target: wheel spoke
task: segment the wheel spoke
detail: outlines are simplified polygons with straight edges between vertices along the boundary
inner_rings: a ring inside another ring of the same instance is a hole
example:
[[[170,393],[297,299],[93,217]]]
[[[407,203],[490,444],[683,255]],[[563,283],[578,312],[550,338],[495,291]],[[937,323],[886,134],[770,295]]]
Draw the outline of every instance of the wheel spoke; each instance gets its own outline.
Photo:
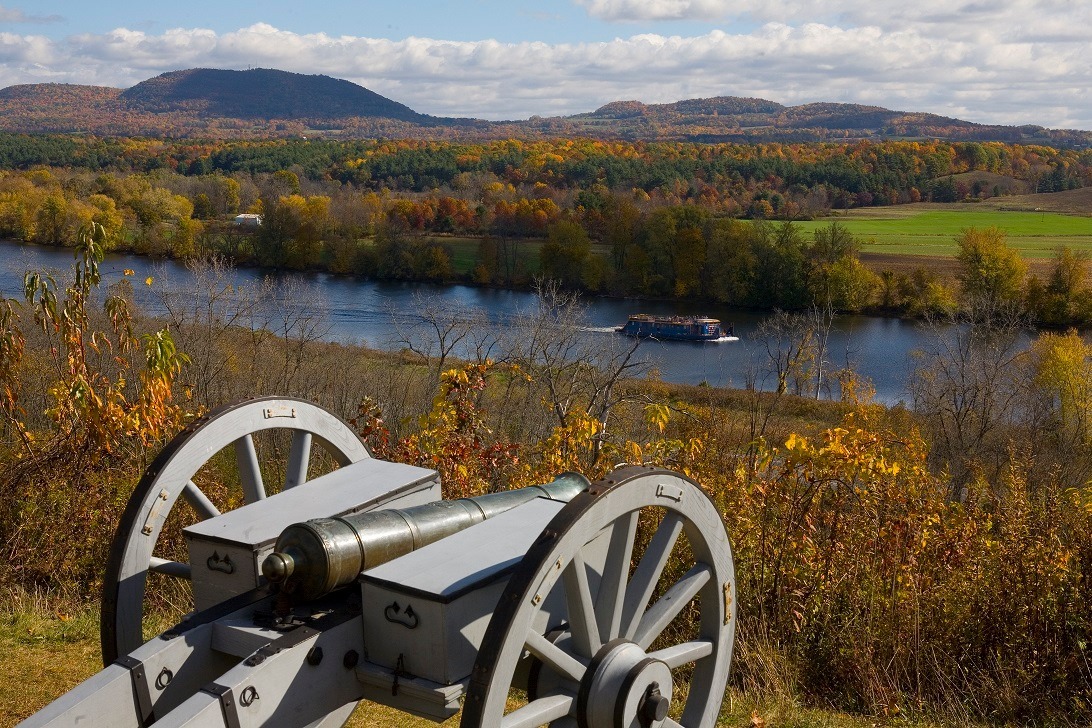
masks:
[[[642,616],[633,640],[645,650],[653,642],[711,578],[712,568],[706,564],[699,563],[692,568],[674,585]]]
[[[635,571],[626,591],[622,617],[622,634],[628,639],[632,639],[642,612],[650,600],[683,526],[683,519],[681,515],[670,510],[665,516],[651,539],[645,552]]]
[[[206,520],[220,515],[221,513],[208,497],[197,487],[192,480],[187,482],[182,494],[185,499],[193,508],[202,520]]]
[[[574,705],[574,697],[570,695],[552,695],[535,700],[503,717],[501,724],[502,728],[535,728],[570,715]]]
[[[173,508],[184,498],[187,521],[212,519],[238,503],[238,497],[222,502],[212,490],[205,490],[207,481],[195,475],[220,453],[233,451],[244,502],[252,503],[267,496],[257,456],[257,432],[285,433],[292,445],[287,455],[292,465],[267,486],[272,491],[308,478],[308,457],[317,442],[340,467],[370,457],[366,447],[348,424],[311,403],[293,398],[264,397],[221,407],[194,422],[170,441],[136,486],[114,537],[104,579],[100,629],[102,652],[106,664],[142,645],[145,594],[163,582],[157,576],[150,585],[146,579],[151,571],[179,578],[189,578],[189,566],[157,555],[173,553],[157,542]]]
[[[149,562],[149,570],[158,573],[181,579],[189,580],[192,578],[190,565],[185,563],[174,561],[152,556]]]
[[[639,514],[638,510],[617,519],[612,525],[607,558],[596,605],[596,620],[600,629],[600,642],[604,643],[619,636],[621,623],[623,598],[628,577]]]
[[[245,503],[252,503],[265,498],[266,494],[253,438],[250,433],[235,441],[235,448],[241,484],[243,491]]]
[[[684,728],[681,724],[668,716],[661,725],[664,728]]]
[[[559,647],[549,641],[542,635],[532,631],[528,636],[525,642],[525,647],[560,676],[565,677],[579,684],[586,671],[586,667],[573,656],[567,653]]]
[[[649,653],[649,657],[660,660],[673,669],[706,657],[712,654],[714,645],[712,641],[690,641]]]
[[[307,481],[312,435],[309,431],[301,430],[296,430],[293,434],[288,463],[285,485],[285,490]]]
[[[587,569],[582,554],[577,552],[563,573],[569,622],[573,637],[573,648],[575,652],[589,658],[601,647],[599,628],[596,623],[594,606],[588,582]]]

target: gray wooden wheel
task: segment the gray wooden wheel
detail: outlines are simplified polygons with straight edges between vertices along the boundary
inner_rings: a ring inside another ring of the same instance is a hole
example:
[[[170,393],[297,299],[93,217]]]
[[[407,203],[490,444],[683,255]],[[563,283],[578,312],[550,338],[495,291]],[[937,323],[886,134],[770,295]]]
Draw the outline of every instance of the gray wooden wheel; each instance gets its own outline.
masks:
[[[736,617],[734,567],[730,545],[721,518],[709,498],[693,483],[677,473],[630,465],[616,471],[565,506],[541,534],[513,573],[487,628],[464,701],[462,727],[529,728],[542,725],[589,728],[713,727],[722,704],[733,648]],[[601,575],[587,566],[605,543],[609,544]],[[542,610],[560,602],[563,606],[562,623]],[[527,700],[512,700],[509,688],[526,686]],[[650,529],[655,528],[642,553],[634,545]]]
[[[293,398],[263,397],[221,407],[194,422],[172,439],[148,468],[130,498],[112,542],[103,589],[100,624],[101,647],[105,666],[143,644],[144,599],[149,570],[181,579],[190,579],[190,565],[156,556],[157,541],[171,510],[181,495],[202,520],[220,515],[217,507],[193,481],[195,474],[217,453],[229,447],[234,447],[244,504],[265,498],[267,494],[253,435],[264,430],[285,429],[293,431],[283,487],[287,489],[307,481],[312,445],[318,445],[342,466],[371,456],[359,438],[344,421],[310,402]]]

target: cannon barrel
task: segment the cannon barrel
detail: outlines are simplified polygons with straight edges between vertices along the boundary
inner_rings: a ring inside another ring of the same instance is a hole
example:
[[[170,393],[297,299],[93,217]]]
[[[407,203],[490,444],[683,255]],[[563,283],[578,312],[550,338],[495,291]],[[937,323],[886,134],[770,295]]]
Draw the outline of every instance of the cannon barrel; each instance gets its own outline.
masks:
[[[588,479],[577,473],[567,472],[558,476],[550,483],[463,499],[441,501],[408,508],[371,511],[341,517],[314,519],[288,526],[277,539],[274,552],[267,556],[262,565],[263,575],[295,600],[313,600],[354,581],[361,572],[430,544],[539,497],[567,502],[590,486]]]

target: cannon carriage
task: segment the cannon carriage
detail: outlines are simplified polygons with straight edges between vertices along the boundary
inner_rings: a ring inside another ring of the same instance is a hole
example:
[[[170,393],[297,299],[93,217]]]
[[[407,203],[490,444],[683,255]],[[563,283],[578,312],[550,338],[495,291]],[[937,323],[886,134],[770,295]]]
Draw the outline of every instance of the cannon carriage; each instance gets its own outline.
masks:
[[[153,462],[134,492],[116,533],[106,574],[100,622],[105,668],[24,722],[25,726],[338,726],[363,700],[440,722],[462,711],[463,726],[713,726],[720,709],[733,650],[736,602],[732,554],[720,515],[700,488],[680,474],[644,466],[622,466],[594,484],[579,474],[565,472],[546,485],[443,501],[436,471],[373,458],[347,424],[307,401],[267,397],[221,408],[182,431]],[[146,641],[145,597],[151,578],[188,581],[192,610],[180,623]],[[222,451],[234,451],[243,505],[223,513],[194,480],[199,468]],[[290,443],[282,487],[269,497],[255,436],[271,430],[283,430]],[[164,524],[181,500],[199,517],[183,530],[188,560],[162,551]],[[310,479],[310,466],[317,451],[341,467]]]

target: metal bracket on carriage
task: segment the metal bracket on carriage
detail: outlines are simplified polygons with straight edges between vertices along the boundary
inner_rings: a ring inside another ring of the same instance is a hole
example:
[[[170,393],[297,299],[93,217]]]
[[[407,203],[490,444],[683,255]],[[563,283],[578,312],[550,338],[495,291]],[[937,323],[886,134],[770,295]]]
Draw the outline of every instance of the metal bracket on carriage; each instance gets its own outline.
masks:
[[[397,601],[396,601],[386,607],[384,611],[384,615],[387,621],[405,626],[409,629],[414,629],[419,625],[420,621],[419,617],[413,609],[411,605],[407,605],[403,611]]]
[[[294,610],[286,614],[279,614],[274,611],[263,611],[255,612],[253,619],[255,625],[264,628],[281,632],[288,632],[300,627],[313,623],[317,616],[311,613],[302,614]]]
[[[412,680],[417,679],[417,676],[406,671],[404,661],[404,654],[400,653],[397,659],[396,665],[392,674],[393,678],[392,685],[392,696],[397,696],[399,688],[399,678],[406,678]]]
[[[209,570],[221,572],[229,575],[234,573],[235,569],[235,565],[229,554],[225,554],[222,558],[216,551],[206,560],[206,565]]]

